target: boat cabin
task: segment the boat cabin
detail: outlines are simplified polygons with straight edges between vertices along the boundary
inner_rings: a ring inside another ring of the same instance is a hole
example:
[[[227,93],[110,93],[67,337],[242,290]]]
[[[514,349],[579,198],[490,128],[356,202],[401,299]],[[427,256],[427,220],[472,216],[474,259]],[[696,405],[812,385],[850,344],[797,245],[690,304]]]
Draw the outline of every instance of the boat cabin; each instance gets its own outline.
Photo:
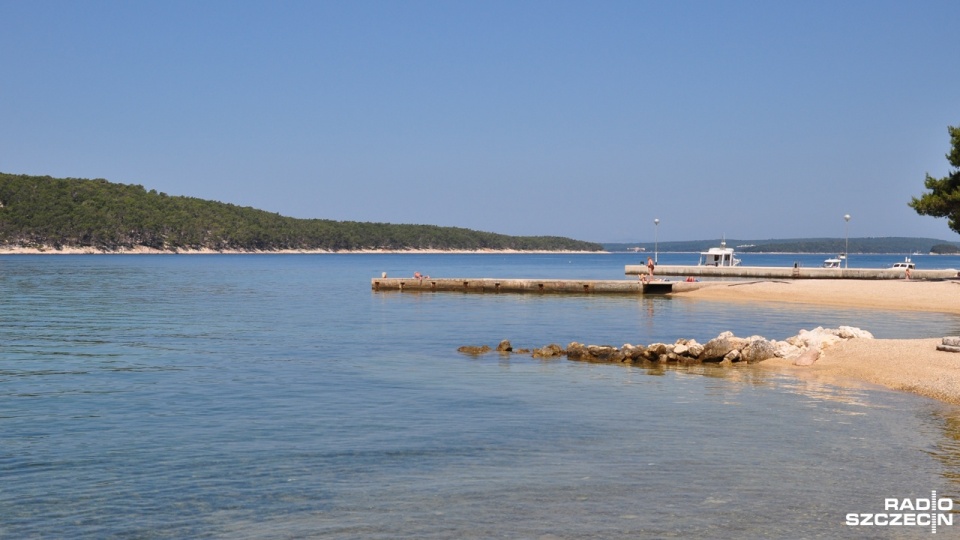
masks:
[[[915,262],[914,264],[908,256],[903,262],[898,262],[893,264],[891,268],[898,270],[904,270],[908,269],[911,270],[915,269]]]
[[[721,243],[721,247],[717,247],[709,248],[708,251],[700,253],[699,266],[734,267],[740,265],[741,260],[735,257],[734,249],[726,247],[725,241]]]
[[[828,258],[823,262],[822,267],[825,268],[840,268],[842,261],[840,258]]]

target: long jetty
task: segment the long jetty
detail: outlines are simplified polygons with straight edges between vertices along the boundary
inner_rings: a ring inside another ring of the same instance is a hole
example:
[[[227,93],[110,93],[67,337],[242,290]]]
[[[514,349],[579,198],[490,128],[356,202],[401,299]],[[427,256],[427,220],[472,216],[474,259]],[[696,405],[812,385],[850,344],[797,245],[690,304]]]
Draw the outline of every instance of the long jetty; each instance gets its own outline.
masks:
[[[537,279],[380,277],[371,279],[371,290],[378,291],[493,293],[533,293],[596,294],[661,294],[690,291],[705,287],[730,284],[734,281],[776,279],[905,279],[904,271],[899,269],[768,267],[738,266],[734,267],[662,265],[655,268],[655,280],[644,282],[639,279],[615,280]],[[954,269],[911,270],[910,280],[943,280],[960,278],[960,273]],[[648,272],[645,265],[625,265],[625,275],[642,276]],[[687,279],[675,281],[663,280],[663,276],[682,277]],[[703,282],[698,278],[710,278]]]
[[[791,267],[773,267],[735,266],[731,267],[659,265],[654,270],[655,276],[677,276],[697,278],[783,279],[860,279],[869,280],[906,279],[904,269],[834,268],[808,267],[797,266]],[[910,275],[910,279],[923,280],[938,280],[955,279],[960,277],[957,269],[912,269]],[[647,267],[643,265],[625,265],[625,275],[642,275],[647,273]]]
[[[705,282],[687,282],[655,281],[644,283],[636,280],[522,279],[462,278],[371,278],[371,288],[375,291],[447,292],[507,293],[624,294],[661,294],[686,291],[723,283],[719,281]]]

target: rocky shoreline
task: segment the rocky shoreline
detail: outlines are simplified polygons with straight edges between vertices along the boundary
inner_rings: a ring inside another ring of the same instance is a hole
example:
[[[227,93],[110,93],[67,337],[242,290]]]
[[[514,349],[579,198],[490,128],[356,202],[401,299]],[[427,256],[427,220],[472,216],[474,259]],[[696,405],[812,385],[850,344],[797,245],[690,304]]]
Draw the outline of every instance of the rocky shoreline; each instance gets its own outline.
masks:
[[[509,340],[501,341],[495,349],[487,345],[459,347],[458,352],[471,355],[483,355],[494,351],[504,354],[529,354],[535,358],[552,358],[565,357],[574,361],[613,363],[699,364],[704,363],[715,363],[721,365],[740,363],[752,364],[775,358],[785,359],[798,366],[814,365],[824,349],[845,340],[856,339],[874,339],[870,332],[853,327],[843,326],[836,329],[816,328],[812,330],[802,330],[796,335],[782,341],[772,340],[760,336],[738,337],[731,332],[724,332],[703,344],[693,339],[679,339],[673,343],[653,343],[645,346],[628,344],[618,347],[607,345],[589,345],[573,342],[564,347],[557,344],[551,344],[535,349],[514,349]]]

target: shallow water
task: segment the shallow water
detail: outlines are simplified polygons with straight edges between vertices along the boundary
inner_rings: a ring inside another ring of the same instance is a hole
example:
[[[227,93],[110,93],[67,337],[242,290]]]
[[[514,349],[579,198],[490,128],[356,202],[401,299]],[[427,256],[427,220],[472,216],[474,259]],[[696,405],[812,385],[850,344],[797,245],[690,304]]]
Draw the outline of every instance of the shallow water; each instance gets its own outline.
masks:
[[[871,389],[842,389],[751,368],[660,369],[535,360],[523,355],[470,357],[455,352],[461,344],[495,344],[504,338],[526,348],[573,341],[614,344],[710,338],[725,330],[782,339],[804,328],[848,324],[868,329],[879,337],[931,337],[960,333],[957,317],[938,314],[892,314],[869,311],[723,304],[686,299],[570,296],[373,293],[368,280],[382,272],[403,276],[418,270],[437,276],[576,277],[618,280],[631,258],[619,255],[262,255],[254,256],[21,256],[0,258],[0,538],[418,538],[911,537],[931,534],[927,527],[863,528],[843,525],[846,513],[882,512],[884,498],[954,497],[960,500],[960,409],[915,396]]]

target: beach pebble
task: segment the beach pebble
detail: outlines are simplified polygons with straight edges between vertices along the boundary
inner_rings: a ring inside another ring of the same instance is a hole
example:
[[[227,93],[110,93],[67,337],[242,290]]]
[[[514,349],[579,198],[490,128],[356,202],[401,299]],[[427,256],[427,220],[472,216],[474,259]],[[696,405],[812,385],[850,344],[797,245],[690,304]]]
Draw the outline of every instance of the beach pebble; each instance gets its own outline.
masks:
[[[478,355],[485,354],[491,351],[491,349],[487,344],[482,346],[462,346],[457,349],[461,353],[473,355]]]
[[[820,355],[820,349],[813,347],[801,353],[794,361],[794,365],[799,366],[809,366],[814,364]]]
[[[946,346],[960,347],[960,337],[944,337],[942,340],[942,344]]]

